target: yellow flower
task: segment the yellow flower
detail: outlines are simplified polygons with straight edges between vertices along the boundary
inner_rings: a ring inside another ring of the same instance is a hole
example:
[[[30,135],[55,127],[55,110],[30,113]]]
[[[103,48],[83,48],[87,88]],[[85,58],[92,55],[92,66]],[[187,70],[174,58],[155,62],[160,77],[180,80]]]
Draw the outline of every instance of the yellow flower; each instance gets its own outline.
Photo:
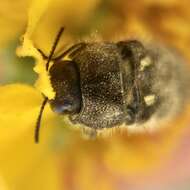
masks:
[[[17,55],[22,56],[31,56],[35,58],[36,62],[34,70],[38,73],[39,77],[35,85],[36,88],[22,84],[13,84],[0,87],[0,163],[0,189],[20,189],[34,190],[43,189],[49,190],[58,189],[77,189],[81,190],[96,189],[104,190],[121,189],[146,189],[161,185],[160,190],[167,182],[172,183],[172,180],[182,180],[190,175],[189,171],[190,153],[188,146],[190,143],[189,139],[190,108],[184,111],[184,115],[175,120],[163,129],[155,133],[133,134],[123,133],[121,134],[116,132],[112,137],[99,138],[95,140],[86,140],[82,138],[79,132],[69,128],[62,118],[51,111],[49,105],[45,109],[42,121],[41,141],[37,146],[34,142],[34,128],[42,100],[41,92],[51,100],[55,94],[50,84],[48,74],[45,69],[45,63],[40,54],[35,48],[41,48],[47,55],[52,45],[53,39],[57,31],[64,23],[67,27],[76,28],[85,23],[87,18],[92,16],[92,11],[96,9],[99,5],[104,6],[97,0],[80,0],[80,7],[68,0],[64,2],[60,0],[32,0],[28,14],[28,23],[26,31],[22,39],[22,44],[17,50]],[[146,34],[150,31],[146,28],[146,24],[138,25],[137,16],[142,13],[139,9],[135,17],[133,12],[128,13],[129,17],[130,30],[135,31],[139,26],[139,31],[143,30]],[[65,42],[69,42],[71,37],[66,33]],[[76,20],[73,25],[69,24],[71,18]],[[126,31],[126,25],[120,28],[122,31]],[[108,28],[112,26],[104,20]],[[183,174],[178,175],[181,169]],[[144,1],[139,1],[145,6]],[[114,7],[114,1],[110,4]],[[122,0],[118,2],[125,4]],[[120,19],[113,16],[113,19]],[[136,10],[136,4],[133,9]],[[61,44],[58,49],[62,48]],[[175,164],[175,168],[171,167]]]
[[[50,150],[46,139],[41,142],[40,146],[36,146],[34,142],[33,133],[33,127],[35,124],[35,119],[37,116],[40,103],[42,98],[40,94],[35,90],[31,87],[25,85],[17,84],[13,84],[0,87],[1,96],[0,105],[1,103],[0,114],[1,127],[0,144],[0,151],[1,155],[0,160],[0,172],[3,179],[4,179],[8,189],[55,189],[58,185],[57,178],[57,174],[55,173],[56,167],[54,160],[54,156]],[[54,125],[51,120],[51,116],[46,111],[48,126]],[[44,184],[43,180],[47,178],[48,178]],[[41,183],[38,182],[42,181]]]
[[[15,1],[8,0],[4,1],[1,1],[0,12],[1,15],[0,20],[1,29],[0,34],[0,45],[1,47],[6,45],[7,43],[8,42],[14,39],[19,35],[21,31],[23,31],[27,21],[27,12],[29,5],[30,0],[19,0]]]

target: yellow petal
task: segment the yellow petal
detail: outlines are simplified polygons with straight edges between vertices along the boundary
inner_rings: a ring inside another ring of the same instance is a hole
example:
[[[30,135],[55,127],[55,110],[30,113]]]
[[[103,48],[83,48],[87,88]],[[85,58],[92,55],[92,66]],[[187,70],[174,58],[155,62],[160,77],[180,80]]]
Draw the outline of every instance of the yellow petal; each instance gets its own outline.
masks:
[[[48,73],[47,72],[45,67],[45,63],[41,55],[37,50],[34,45],[32,41],[32,35],[40,19],[44,12],[47,8],[48,5],[51,0],[46,0],[40,1],[34,0],[33,3],[32,3],[29,11],[28,24],[26,32],[23,37],[23,42],[22,46],[17,49],[17,55],[22,56],[31,56],[35,58],[36,58],[36,66],[34,69],[39,75],[38,81],[36,82],[36,86],[39,90],[41,92],[47,97],[50,99],[53,99],[55,95],[55,92],[54,92],[50,82]]]
[[[4,46],[8,42],[12,40],[20,34],[23,30],[26,24],[27,20],[27,12],[29,4],[31,0],[19,0],[15,1],[9,0],[3,0],[2,2],[1,0],[0,13],[0,24],[1,28],[0,33],[0,47]]]
[[[8,190],[8,188],[5,181],[2,177],[0,173],[0,189],[3,190]]]
[[[34,126],[36,118],[39,111],[39,107],[42,101],[41,95],[31,87],[19,84],[16,84],[12,85],[0,86],[0,114],[1,128],[0,141],[2,144],[5,140],[10,139],[29,129],[29,127],[33,124]],[[17,133],[14,132],[15,128],[17,128]]]
[[[49,190],[58,189],[58,181],[55,157],[50,148],[49,143],[52,130],[51,126],[55,126],[54,120],[51,114],[49,107],[47,106],[44,112],[44,116],[42,120],[40,144],[35,144],[34,139],[34,128],[42,100],[42,96],[33,88],[29,86],[18,84],[12,85],[0,86],[0,131],[1,129],[0,138],[0,173],[3,179],[5,179],[7,187],[11,189],[17,189],[21,190],[23,189],[32,190],[45,189]]]

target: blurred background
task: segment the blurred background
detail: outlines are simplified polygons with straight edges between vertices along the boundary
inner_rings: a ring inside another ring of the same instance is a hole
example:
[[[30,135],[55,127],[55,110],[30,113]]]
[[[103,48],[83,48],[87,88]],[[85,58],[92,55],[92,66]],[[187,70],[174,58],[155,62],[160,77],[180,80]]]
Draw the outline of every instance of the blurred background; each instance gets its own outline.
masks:
[[[80,133],[66,126],[62,118],[51,113],[43,118],[44,122],[43,128],[48,127],[52,130],[44,129],[43,139],[48,138],[38,145],[33,143],[33,127],[36,115],[31,116],[29,120],[34,119],[33,123],[26,130],[13,138],[6,141],[0,141],[0,190],[39,190],[89,190],[93,189],[108,190],[190,190],[190,111],[184,109],[184,113],[163,130],[153,134],[141,134],[137,135],[121,134],[115,134],[110,138],[98,139],[91,141],[83,139]],[[190,65],[190,2],[186,0],[104,0],[81,0],[77,1],[63,0],[47,0],[48,6],[40,20],[32,37],[35,46],[41,49],[48,55],[56,34],[61,26],[65,26],[65,32],[59,48],[68,46],[82,40],[107,40],[115,41],[123,39],[138,39],[142,41],[150,41],[162,43],[177,50],[187,61]],[[37,79],[37,75],[33,70],[35,60],[31,57],[20,58],[16,56],[16,49],[20,44],[21,37],[27,29],[28,15],[32,0],[0,0],[0,85],[20,83],[32,86]],[[17,133],[16,122],[9,133]],[[3,136],[2,125],[0,129]]]

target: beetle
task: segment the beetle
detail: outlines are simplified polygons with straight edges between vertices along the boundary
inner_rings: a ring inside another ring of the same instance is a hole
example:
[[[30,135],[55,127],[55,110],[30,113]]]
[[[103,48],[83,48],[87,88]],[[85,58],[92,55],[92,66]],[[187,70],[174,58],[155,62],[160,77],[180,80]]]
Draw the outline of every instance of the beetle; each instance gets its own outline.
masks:
[[[65,28],[61,28],[57,36],[49,56],[47,57],[39,48],[38,50],[47,61],[46,65],[46,69],[49,73],[51,84],[56,94],[54,99],[49,101],[47,97],[44,98],[37,121],[35,132],[35,142],[39,142],[39,132],[42,113],[47,102],[49,103],[53,111],[59,114],[63,114],[68,115],[70,121],[74,124],[80,124],[95,131],[103,129],[113,128],[117,126],[124,125],[129,126],[135,124],[141,125],[149,121],[153,116],[161,119],[169,116],[179,111],[185,96],[187,95],[187,74],[186,70],[181,62],[183,62],[180,58],[166,48],[152,46],[148,44],[144,44],[137,40],[130,40],[114,42],[83,42],[75,44],[55,58],[53,56],[55,50],[58,42]],[[71,60],[63,60],[67,55]],[[53,61],[53,66],[49,66],[50,61]]]

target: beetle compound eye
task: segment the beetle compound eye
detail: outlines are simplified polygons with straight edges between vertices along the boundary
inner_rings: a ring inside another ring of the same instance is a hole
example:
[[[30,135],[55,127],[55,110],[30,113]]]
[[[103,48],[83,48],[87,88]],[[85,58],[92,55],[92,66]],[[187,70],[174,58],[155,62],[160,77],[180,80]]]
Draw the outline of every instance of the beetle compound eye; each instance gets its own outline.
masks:
[[[50,69],[49,73],[51,82],[53,88],[56,93],[56,95],[54,99],[50,101],[51,108],[56,112],[60,114],[64,114],[62,113],[68,114],[72,114],[77,113],[80,111],[82,98],[80,87],[80,75],[78,69],[78,67],[75,62],[71,61],[56,61]]]
[[[66,99],[62,101],[60,101],[56,99],[51,101],[50,100],[50,104],[53,111],[59,114],[63,114],[78,113],[80,110],[80,100],[78,101],[75,99],[72,100],[74,101],[69,101]]]

